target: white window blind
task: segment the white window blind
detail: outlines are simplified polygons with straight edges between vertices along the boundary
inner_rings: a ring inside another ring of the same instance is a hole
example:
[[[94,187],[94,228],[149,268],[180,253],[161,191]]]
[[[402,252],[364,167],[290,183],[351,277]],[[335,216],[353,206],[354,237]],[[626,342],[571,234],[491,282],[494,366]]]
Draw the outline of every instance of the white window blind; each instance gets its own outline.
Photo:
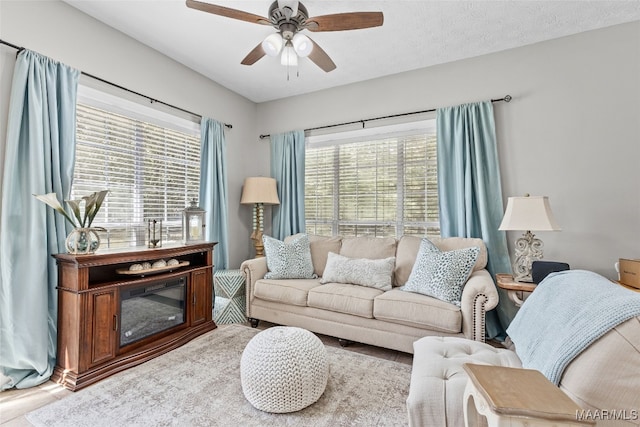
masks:
[[[430,120],[414,129],[399,131],[387,128],[376,129],[359,136],[353,132],[319,138],[309,138],[305,162],[305,203],[306,231],[311,234],[324,235],[398,237],[405,235],[440,236],[439,223],[436,152],[436,137],[434,121]]]
[[[147,219],[163,220],[163,241],[180,240],[182,212],[192,198],[198,198],[200,165],[200,149],[199,132],[194,125],[190,131],[180,126],[168,126],[141,119],[139,114],[132,111],[129,117],[126,113],[126,108],[118,107],[118,113],[79,102],[77,106],[76,144],[76,158],[72,194],[75,199],[103,189],[111,190],[93,224],[106,228],[108,232],[102,235],[103,247],[141,246],[145,244]],[[184,119],[176,118],[176,123]]]

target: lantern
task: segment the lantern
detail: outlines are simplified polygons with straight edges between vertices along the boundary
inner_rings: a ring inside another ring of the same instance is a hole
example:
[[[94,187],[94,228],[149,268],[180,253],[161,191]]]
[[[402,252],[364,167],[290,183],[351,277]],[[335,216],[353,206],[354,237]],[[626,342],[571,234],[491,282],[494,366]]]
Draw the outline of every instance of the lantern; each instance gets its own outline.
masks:
[[[182,228],[183,236],[183,242],[184,244],[196,242],[201,242],[205,240],[204,230],[205,224],[204,220],[206,211],[197,206],[197,199],[191,199],[190,206],[183,210]]]

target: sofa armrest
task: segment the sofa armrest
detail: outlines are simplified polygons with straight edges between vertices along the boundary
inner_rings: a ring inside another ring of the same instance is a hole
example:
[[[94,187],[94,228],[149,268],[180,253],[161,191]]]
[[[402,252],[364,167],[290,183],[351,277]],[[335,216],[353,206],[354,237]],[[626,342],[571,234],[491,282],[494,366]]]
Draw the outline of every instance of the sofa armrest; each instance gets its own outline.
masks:
[[[251,317],[251,304],[254,298],[254,290],[256,281],[261,280],[268,271],[266,258],[263,257],[247,260],[241,264],[240,269],[245,278],[246,290],[246,313],[247,317]]]
[[[492,309],[497,306],[499,299],[498,292],[490,274],[486,269],[474,271],[467,281],[463,289],[461,301],[462,323],[462,331],[466,338],[477,341],[484,342],[485,338],[485,316],[487,311]]]

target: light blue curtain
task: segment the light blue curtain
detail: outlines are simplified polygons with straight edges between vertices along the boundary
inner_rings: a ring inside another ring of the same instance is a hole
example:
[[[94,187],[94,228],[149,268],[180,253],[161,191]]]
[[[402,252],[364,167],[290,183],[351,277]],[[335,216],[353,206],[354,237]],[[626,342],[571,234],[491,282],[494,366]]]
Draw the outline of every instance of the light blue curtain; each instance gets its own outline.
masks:
[[[305,175],[305,140],[304,131],[298,130],[280,134],[271,135],[271,176],[276,179],[280,205],[274,206],[272,223],[273,227],[273,237],[281,240],[290,235],[305,231],[304,193]]]
[[[229,263],[228,246],[228,199],[226,161],[226,147],[224,131],[224,124],[209,118],[203,117],[201,121],[201,162],[199,200],[199,206],[206,210],[206,229],[205,233],[207,240],[218,242],[214,250],[214,264],[216,269],[222,270],[227,268]]]
[[[503,214],[502,191],[492,102],[483,102],[437,109],[437,154],[441,236],[446,237],[471,237],[484,239],[488,252],[488,270],[494,278],[496,273],[507,272],[511,270],[505,233],[498,230]],[[501,291],[499,306],[487,315],[487,332],[490,337],[503,335],[506,328],[516,313],[516,309]]]
[[[69,199],[74,166],[76,98],[79,72],[29,50],[23,50],[18,55],[14,71],[8,117],[2,195],[2,212],[0,216],[0,370],[11,380],[1,388],[26,388],[46,382],[52,374],[56,359],[57,321],[57,266],[51,254],[65,252],[64,243],[68,230],[64,218],[32,195],[56,192],[58,200]]]

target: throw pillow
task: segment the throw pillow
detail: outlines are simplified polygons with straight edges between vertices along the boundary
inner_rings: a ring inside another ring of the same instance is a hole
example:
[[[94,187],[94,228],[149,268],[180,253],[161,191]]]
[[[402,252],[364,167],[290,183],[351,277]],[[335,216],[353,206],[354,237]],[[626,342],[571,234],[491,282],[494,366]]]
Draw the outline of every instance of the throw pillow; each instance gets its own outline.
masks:
[[[301,234],[296,238],[287,243],[265,235],[263,237],[263,241],[268,270],[270,270],[264,275],[265,279],[305,279],[318,277],[314,273],[310,250],[310,243],[307,234]]]
[[[476,246],[452,251],[442,252],[427,239],[423,239],[414,265],[408,281],[402,290],[420,293],[460,306],[462,291],[465,284],[479,255],[480,249]]]
[[[383,259],[374,259],[352,258],[347,257],[331,252],[329,252],[321,283],[337,283],[352,284],[375,288],[380,290],[387,291],[392,289],[392,276],[395,264],[395,257],[391,257]]]
[[[310,234],[308,234],[310,244],[310,248],[313,266],[314,266],[314,272],[319,278],[323,275],[327,260],[328,253],[331,252],[339,253],[342,239],[340,236],[328,237]],[[286,237],[284,241],[288,243],[295,238],[299,236],[299,234]]]

